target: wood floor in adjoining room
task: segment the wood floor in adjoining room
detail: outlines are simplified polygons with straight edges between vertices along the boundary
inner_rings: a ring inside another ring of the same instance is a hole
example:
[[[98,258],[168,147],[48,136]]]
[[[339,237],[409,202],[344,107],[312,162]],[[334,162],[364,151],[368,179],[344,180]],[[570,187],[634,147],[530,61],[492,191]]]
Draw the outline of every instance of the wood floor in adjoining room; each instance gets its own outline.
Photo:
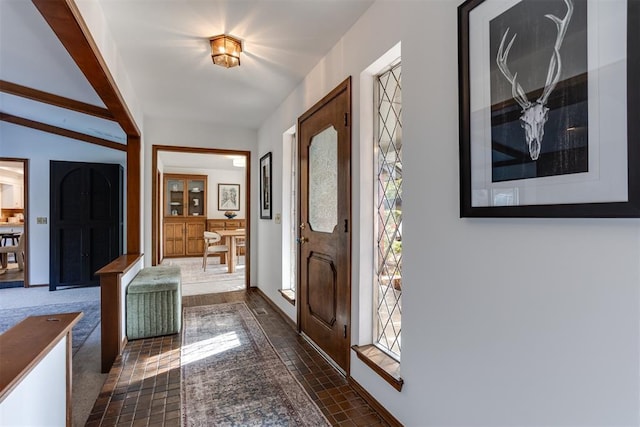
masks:
[[[94,406],[86,425],[90,427],[99,426],[181,426],[180,403],[180,334],[176,335],[132,341],[126,347],[122,356],[117,359]],[[312,348],[258,292],[251,290],[183,297],[183,306],[197,306],[240,301],[245,301],[254,314],[283,361],[316,403],[333,426],[388,426],[385,422],[329,363]]]
[[[219,259],[212,257],[208,260],[206,272],[203,268],[202,261],[202,257],[172,258],[166,258],[162,261],[161,265],[178,265],[181,269],[182,297],[204,294],[227,292],[246,289],[245,273],[246,267],[244,260],[244,256],[240,256],[235,273],[229,273],[227,264],[220,264]]]

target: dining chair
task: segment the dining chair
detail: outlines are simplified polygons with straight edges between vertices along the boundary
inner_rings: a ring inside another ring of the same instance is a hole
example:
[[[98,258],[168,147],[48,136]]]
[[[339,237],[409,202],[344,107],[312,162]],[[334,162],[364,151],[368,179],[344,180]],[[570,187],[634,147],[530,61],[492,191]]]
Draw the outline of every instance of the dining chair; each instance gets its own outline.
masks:
[[[207,259],[209,254],[228,254],[228,247],[218,243],[223,239],[217,232],[204,231],[204,241],[205,241],[203,257],[203,268],[206,272]]]
[[[246,237],[244,236],[241,237],[239,236],[235,238],[236,244],[236,254],[237,264],[240,264],[240,258],[241,252],[244,252],[246,257]],[[239,228],[238,231],[245,231],[245,229],[243,228]]]
[[[21,233],[3,233],[0,238],[0,246],[7,246],[16,245],[18,241],[19,237]],[[10,240],[10,245],[9,243]]]
[[[19,270],[24,270],[24,253],[26,238],[24,231],[18,238],[18,244],[9,246],[0,246],[0,263],[2,266],[2,268],[7,268],[8,262],[8,254],[12,252],[15,256],[15,259],[18,265]]]
[[[240,260],[241,252],[245,252],[245,256],[246,254],[246,244],[245,237],[236,237],[236,251],[237,263],[240,264]]]

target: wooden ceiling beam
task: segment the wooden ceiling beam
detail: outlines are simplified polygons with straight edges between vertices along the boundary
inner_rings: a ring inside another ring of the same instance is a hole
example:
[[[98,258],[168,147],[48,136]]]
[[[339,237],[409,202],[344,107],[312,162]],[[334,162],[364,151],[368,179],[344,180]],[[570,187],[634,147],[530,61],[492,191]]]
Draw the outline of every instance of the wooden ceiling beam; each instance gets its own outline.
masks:
[[[140,137],[140,132],[112,76],[75,3],[71,0],[31,0],[56,35],[110,112],[128,136]]]
[[[0,112],[0,120],[22,126],[62,136],[86,142],[121,151],[127,151],[127,145],[96,137],[82,133],[50,125],[24,118]]]
[[[108,110],[104,108],[72,99],[49,93],[3,80],[0,80],[0,91],[12,95],[70,110],[89,115],[106,120],[115,121],[113,114]]]
[[[141,207],[140,203],[141,191],[141,153],[140,132],[112,76],[75,3],[71,0],[31,0],[80,69],[108,109],[127,135],[127,144],[125,149],[127,153],[127,235],[127,254],[141,253]]]

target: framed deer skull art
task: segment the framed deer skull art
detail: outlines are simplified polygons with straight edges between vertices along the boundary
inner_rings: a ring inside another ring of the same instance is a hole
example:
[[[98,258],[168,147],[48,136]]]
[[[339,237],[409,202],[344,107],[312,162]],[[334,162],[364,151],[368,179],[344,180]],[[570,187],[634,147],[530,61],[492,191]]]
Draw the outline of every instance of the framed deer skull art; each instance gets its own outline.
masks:
[[[460,100],[460,160],[461,216],[510,217],[640,217],[640,76],[640,0],[467,0],[458,9]]]

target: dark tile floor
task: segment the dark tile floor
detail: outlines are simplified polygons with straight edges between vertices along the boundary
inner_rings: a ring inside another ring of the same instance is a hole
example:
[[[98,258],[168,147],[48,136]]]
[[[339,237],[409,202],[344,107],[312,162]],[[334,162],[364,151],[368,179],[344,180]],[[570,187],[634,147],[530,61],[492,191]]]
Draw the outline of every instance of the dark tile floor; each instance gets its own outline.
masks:
[[[180,426],[180,335],[131,341],[126,347],[122,356],[117,359],[96,402],[87,422],[86,426]],[[383,419],[357,393],[340,374],[319,355],[268,303],[257,291],[240,291],[236,292],[183,297],[183,306],[195,306],[238,301],[246,301],[286,365],[303,386],[331,423],[336,426],[387,426]]]

